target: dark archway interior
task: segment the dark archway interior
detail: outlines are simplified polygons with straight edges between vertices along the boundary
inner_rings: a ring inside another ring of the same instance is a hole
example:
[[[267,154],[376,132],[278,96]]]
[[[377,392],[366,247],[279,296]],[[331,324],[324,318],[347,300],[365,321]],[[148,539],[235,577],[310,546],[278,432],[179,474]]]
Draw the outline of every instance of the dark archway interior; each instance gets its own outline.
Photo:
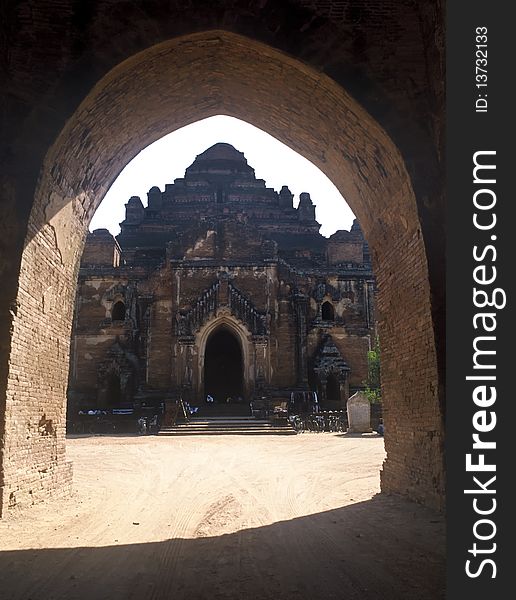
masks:
[[[340,389],[339,382],[336,376],[332,374],[328,378],[326,386],[326,398],[328,402],[336,402],[340,401]]]
[[[117,301],[113,307],[112,312],[112,321],[121,321],[125,320],[125,315],[126,311],[124,303],[120,301]]]
[[[329,301],[325,301],[322,305],[321,310],[321,315],[323,320],[328,321],[333,321],[334,319],[334,310],[333,306]]]
[[[121,402],[121,392],[120,377],[115,372],[110,372],[107,378],[106,385],[107,401],[108,405],[113,406],[118,406]]]
[[[209,338],[206,346],[204,367],[205,371],[204,381],[205,387],[205,396],[210,394],[216,402],[223,403],[229,395],[233,400],[243,395],[243,365],[242,354],[239,342],[231,332],[226,329],[218,329]]]

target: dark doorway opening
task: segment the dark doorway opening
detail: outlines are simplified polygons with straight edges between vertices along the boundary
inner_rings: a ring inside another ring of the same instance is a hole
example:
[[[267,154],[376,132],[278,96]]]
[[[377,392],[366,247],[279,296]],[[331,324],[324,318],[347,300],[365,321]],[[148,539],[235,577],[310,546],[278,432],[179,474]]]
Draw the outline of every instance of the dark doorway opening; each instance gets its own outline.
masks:
[[[327,321],[334,321],[334,308],[332,304],[328,301],[326,301],[322,304],[321,311],[322,320]]]
[[[126,310],[125,305],[123,302],[119,301],[114,304],[112,311],[112,321],[124,321],[125,319]]]
[[[224,403],[229,397],[233,401],[237,401],[243,394],[243,363],[240,345],[235,336],[228,329],[222,328],[211,334],[206,345],[204,369],[205,369],[204,378],[205,398],[209,393],[217,403]]]
[[[326,400],[329,402],[340,402],[340,385],[338,379],[335,375],[332,374],[328,376],[326,387]]]
[[[120,378],[118,374],[114,372],[110,372],[107,377],[106,384],[106,395],[107,405],[112,406],[116,406],[120,405],[122,398]]]

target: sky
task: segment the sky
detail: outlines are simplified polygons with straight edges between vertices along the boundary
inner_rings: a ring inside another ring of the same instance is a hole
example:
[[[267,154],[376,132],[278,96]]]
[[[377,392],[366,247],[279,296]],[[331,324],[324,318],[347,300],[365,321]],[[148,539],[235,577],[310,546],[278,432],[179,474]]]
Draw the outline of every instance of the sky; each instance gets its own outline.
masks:
[[[173,183],[174,178],[182,178],[187,167],[191,165],[197,155],[218,142],[229,143],[244,154],[249,165],[255,169],[256,177],[265,180],[267,186],[279,191],[286,184],[294,195],[294,206],[298,205],[300,192],[309,192],[316,207],[316,219],[321,225],[320,233],[327,237],[340,229],[350,229],[355,216],[335,186],[315,165],[267,133],[247,123],[232,117],[214,116],[179,129],[165,136],[145,148],[124,168],[107,193],[92,219],[89,229],[107,228],[114,236],[120,232],[119,223],[125,219],[125,205],[131,196],[140,196],[144,205],[147,206],[147,191],[155,185],[163,191],[166,183]]]

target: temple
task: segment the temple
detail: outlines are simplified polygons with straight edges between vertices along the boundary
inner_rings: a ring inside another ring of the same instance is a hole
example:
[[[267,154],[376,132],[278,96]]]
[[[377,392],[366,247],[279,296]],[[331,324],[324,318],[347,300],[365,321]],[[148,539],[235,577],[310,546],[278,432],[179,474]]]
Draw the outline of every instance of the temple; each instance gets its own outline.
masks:
[[[152,404],[181,396],[192,404],[203,402],[209,393],[217,404],[229,402],[245,405],[257,398],[286,399],[292,391],[315,390],[324,409],[344,409],[349,395],[363,388],[367,373],[367,354],[375,334],[374,309],[375,287],[367,244],[356,219],[350,231],[338,231],[327,239],[320,234],[310,194],[302,192],[297,209],[287,185],[277,192],[256,176],[243,154],[227,143],[218,143],[196,157],[184,176],[165,186],[164,192],[155,186],[149,190],[147,207],[135,195],[128,200],[120,234],[115,238],[104,228],[88,234],[80,269],[71,350],[69,397],[70,410]]]

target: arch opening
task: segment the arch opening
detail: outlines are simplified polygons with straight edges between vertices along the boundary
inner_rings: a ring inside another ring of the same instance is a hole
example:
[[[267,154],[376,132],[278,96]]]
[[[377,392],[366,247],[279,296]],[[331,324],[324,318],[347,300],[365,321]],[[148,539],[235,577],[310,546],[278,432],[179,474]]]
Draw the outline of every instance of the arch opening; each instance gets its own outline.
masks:
[[[35,406],[42,397],[52,408],[54,422],[65,423],[67,363],[62,357],[68,350],[75,292],[75,276],[88,226],[93,213],[119,172],[139,151],[163,135],[189,123],[216,114],[227,114],[255,124],[312,161],[332,180],[359,219],[371,249],[379,290],[378,305],[383,356],[383,396],[385,407],[387,461],[382,472],[382,488],[434,506],[442,505],[444,482],[442,442],[442,420],[427,262],[414,193],[402,156],[382,127],[338,84],[308,66],[265,45],[228,32],[214,31],[172,39],[131,57],[113,69],[89,93],[46,154],[31,215],[19,277],[19,316],[13,317],[13,348],[27,346],[29,333],[37,330],[40,343],[38,367],[52,373],[54,384],[50,390],[32,367],[13,353],[10,366],[30,381]],[[66,469],[64,427],[57,432],[57,449],[48,458],[50,476],[39,483],[41,489],[51,489],[57,479],[53,474]],[[17,488],[17,455],[9,450],[17,446],[4,441],[4,497]],[[6,411],[6,437],[16,430],[17,411]],[[47,262],[54,267],[44,282],[41,248],[47,248]],[[414,429],[405,421],[404,414],[425,414]],[[190,84],[192,64],[204,85],[193,88]],[[50,333],[42,324],[48,321],[48,311],[54,312],[54,330]],[[16,397],[14,378],[10,379],[7,397]],[[19,452],[30,452],[34,442],[28,438]],[[30,482],[17,495],[29,499]],[[404,351],[408,331],[411,335],[411,352]],[[135,91],[127,83],[140,81]]]
[[[112,321],[124,321],[126,316],[126,308],[124,302],[120,301],[117,301],[114,305],[112,311]]]
[[[336,375],[332,373],[328,377],[326,385],[326,400],[330,403],[336,403],[340,402],[340,384]]]
[[[121,388],[120,375],[114,371],[110,371],[107,376],[105,384],[106,388],[105,392],[107,404],[109,406],[119,406],[122,401],[122,392]]]
[[[211,333],[206,344],[204,362],[204,397],[211,395],[216,403],[221,403],[238,401],[244,394],[243,369],[243,359],[240,344],[234,334],[227,328],[221,326]]]
[[[321,314],[322,320],[327,321],[334,321],[335,315],[334,308],[330,301],[324,301],[321,307]]]

